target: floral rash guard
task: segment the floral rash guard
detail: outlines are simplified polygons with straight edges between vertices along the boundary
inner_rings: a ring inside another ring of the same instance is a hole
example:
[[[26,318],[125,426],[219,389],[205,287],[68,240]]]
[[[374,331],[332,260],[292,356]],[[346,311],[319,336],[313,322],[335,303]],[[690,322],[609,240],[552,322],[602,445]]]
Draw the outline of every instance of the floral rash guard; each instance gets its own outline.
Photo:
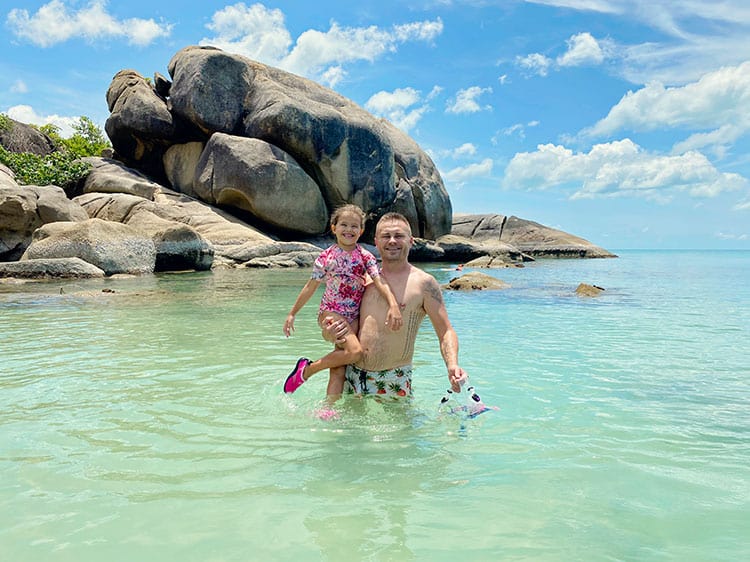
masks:
[[[320,305],[319,312],[329,311],[337,313],[347,319],[350,323],[358,318],[360,304],[364,293],[366,272],[373,279],[379,276],[379,269],[374,255],[357,244],[353,250],[349,252],[334,244],[322,252],[315,261],[311,278],[320,281],[325,280],[326,286]]]

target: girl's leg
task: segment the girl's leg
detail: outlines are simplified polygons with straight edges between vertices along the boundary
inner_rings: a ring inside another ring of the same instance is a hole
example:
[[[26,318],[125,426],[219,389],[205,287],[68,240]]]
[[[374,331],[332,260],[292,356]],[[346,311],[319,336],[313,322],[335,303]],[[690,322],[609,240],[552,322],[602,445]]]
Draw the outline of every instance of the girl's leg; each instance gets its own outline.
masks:
[[[357,362],[362,356],[362,348],[356,335],[358,331],[358,321],[350,322],[350,330],[343,343],[337,344],[333,351],[321,358],[308,364],[304,371],[303,378],[306,380],[315,373],[325,369],[330,369],[343,366]],[[325,315],[336,319],[343,318],[334,313],[325,313]],[[343,375],[341,379],[343,386]]]

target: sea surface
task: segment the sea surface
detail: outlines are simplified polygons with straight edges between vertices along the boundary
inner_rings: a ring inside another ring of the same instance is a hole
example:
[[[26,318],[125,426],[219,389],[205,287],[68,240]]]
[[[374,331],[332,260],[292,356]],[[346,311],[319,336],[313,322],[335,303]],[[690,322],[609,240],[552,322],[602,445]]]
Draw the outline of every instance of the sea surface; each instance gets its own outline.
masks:
[[[327,377],[322,372],[288,397],[280,387],[299,356],[317,357],[329,351],[314,323],[319,294],[298,314],[296,334],[288,339],[281,334],[285,317],[309,270],[234,270],[98,280],[0,284],[0,561],[376,561],[531,560],[737,561],[750,559],[750,251],[620,251],[617,260],[541,260],[523,268],[485,271],[510,283],[511,288],[496,292],[444,293],[448,311],[460,339],[460,361],[484,403],[500,407],[470,420],[437,411],[448,382],[434,333],[426,320],[418,338],[412,403],[394,405],[350,398],[337,405],[338,420],[317,419]],[[581,281],[606,289],[599,298],[580,298],[573,292]],[[445,284],[458,273],[448,264],[423,266]]]

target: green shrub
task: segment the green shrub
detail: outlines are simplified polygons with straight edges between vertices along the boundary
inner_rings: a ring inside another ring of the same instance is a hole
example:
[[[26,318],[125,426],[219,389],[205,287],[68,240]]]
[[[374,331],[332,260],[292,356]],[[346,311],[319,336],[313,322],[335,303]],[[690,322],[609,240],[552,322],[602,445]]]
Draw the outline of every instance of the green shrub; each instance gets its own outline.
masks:
[[[41,156],[30,153],[14,153],[0,146],[0,161],[13,171],[19,184],[34,185],[44,185],[53,184],[67,189],[73,187],[90,172],[91,166],[78,158],[101,155],[102,150],[111,146],[99,127],[83,115],[74,126],[75,133],[69,138],[62,138],[59,134],[59,127],[49,124],[38,127],[40,131],[48,136],[54,143],[57,151],[45,156]],[[0,129],[11,127],[13,123],[5,114],[0,114]]]
[[[16,180],[19,184],[32,185],[47,185],[51,184],[59,186],[65,189],[74,187],[78,182],[88,174],[91,168],[89,164],[79,160],[77,156],[69,152],[56,152],[42,156],[30,153],[19,153],[11,152],[0,145],[0,161],[14,172]]]

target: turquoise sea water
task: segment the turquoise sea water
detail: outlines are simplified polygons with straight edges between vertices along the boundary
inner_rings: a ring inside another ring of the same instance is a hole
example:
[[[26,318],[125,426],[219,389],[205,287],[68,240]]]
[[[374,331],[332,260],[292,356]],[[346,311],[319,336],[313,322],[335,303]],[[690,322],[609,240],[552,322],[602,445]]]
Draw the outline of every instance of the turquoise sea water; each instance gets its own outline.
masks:
[[[448,310],[461,341],[461,362],[484,401],[501,408],[466,422],[436,412],[448,380],[428,321],[418,337],[413,404],[392,406],[350,399],[339,406],[340,420],[323,422],[312,415],[324,393],[326,376],[318,375],[291,397],[281,394],[281,384],[299,355],[317,356],[329,351],[316,330],[313,301],[300,314],[293,339],[280,334],[285,316],[310,271],[239,270],[133,278],[0,286],[0,561],[446,560],[748,560],[750,550],[750,252],[622,251],[619,259],[544,261],[523,268],[490,272],[513,286],[503,292],[445,293]],[[599,299],[581,299],[573,293],[580,281],[606,288]],[[428,265],[442,283],[457,273]]]

